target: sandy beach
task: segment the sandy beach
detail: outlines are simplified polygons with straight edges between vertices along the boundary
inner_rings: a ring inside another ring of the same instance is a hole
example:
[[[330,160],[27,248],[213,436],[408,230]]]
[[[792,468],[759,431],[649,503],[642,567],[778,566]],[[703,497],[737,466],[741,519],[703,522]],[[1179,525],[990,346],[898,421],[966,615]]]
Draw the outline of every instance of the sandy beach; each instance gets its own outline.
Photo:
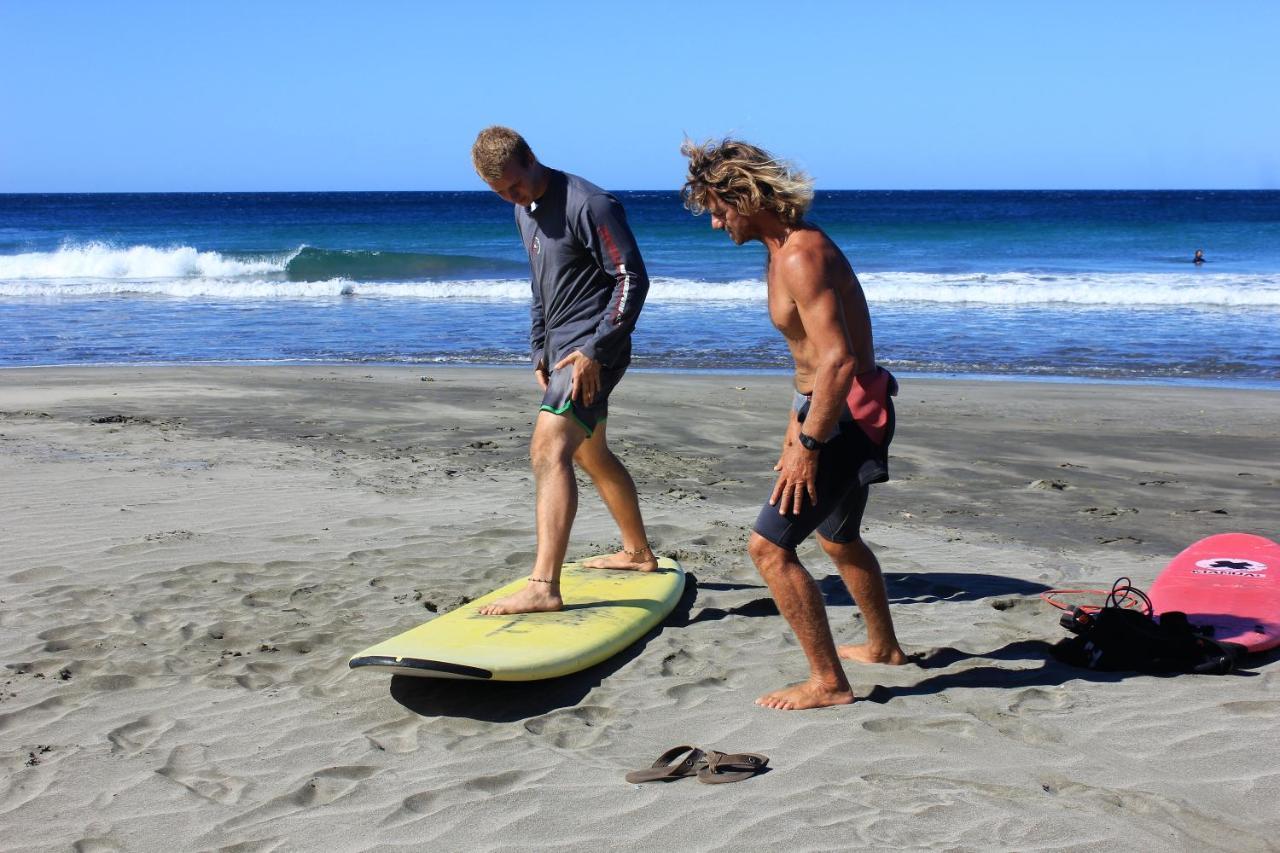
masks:
[[[532,480],[525,453],[537,397],[527,370],[303,366],[36,369],[0,370],[0,727],[4,742],[0,850],[592,850],[1105,849],[1280,850],[1280,654],[1258,656],[1243,675],[1156,677],[1077,671],[1047,658],[1047,645],[1066,635],[1038,593],[1061,586],[1106,586],[1123,574],[1144,588],[1183,546],[1217,532],[1280,535],[1280,393],[1191,387],[903,379],[890,483],[873,487],[864,532],[883,563],[899,638],[918,664],[846,667],[860,701],[846,707],[787,713],[754,707],[755,696],[806,675],[802,654],[744,552],[751,522],[770,485],[791,392],[785,375],[631,373],[611,399],[610,441],[635,477],[656,551],[680,560],[697,587],[662,629],[609,663],[555,682],[507,685],[394,678],[347,669],[349,655],[525,574],[533,558]],[[737,785],[628,785],[622,777],[677,743],[770,755],[771,771]],[[814,542],[799,552],[821,583],[839,643],[861,637],[859,614]],[[586,483],[569,556],[601,553],[617,546],[613,524]]]

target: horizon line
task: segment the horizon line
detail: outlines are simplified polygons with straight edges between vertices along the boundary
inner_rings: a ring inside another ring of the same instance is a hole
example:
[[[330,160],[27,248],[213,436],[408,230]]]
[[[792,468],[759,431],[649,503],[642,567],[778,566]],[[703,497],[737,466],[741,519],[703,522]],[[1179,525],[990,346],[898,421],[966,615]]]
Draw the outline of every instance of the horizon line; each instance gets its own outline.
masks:
[[[0,196],[45,195],[175,195],[334,194],[371,194],[450,193],[493,194],[489,189],[288,189],[221,190],[178,189],[174,190],[0,190]],[[833,187],[829,188],[815,188],[814,192],[890,192],[894,193],[923,192],[1273,192],[1280,193],[1280,187],[1036,187],[890,188]],[[616,188],[605,188],[610,192],[630,192],[679,193],[679,189],[665,188]]]

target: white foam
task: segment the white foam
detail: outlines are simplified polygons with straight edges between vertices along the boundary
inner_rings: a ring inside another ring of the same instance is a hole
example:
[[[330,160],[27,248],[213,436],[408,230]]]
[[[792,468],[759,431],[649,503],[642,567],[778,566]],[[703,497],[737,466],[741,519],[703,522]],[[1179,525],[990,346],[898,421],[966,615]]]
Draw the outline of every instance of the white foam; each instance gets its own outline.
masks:
[[[264,299],[312,299],[337,297],[354,293],[354,285],[349,281],[338,279],[319,282],[294,282],[236,279],[230,280],[197,278],[151,280],[90,279],[49,282],[34,281],[0,282],[0,297],[39,298],[129,296],[144,296],[217,299],[230,301]]]
[[[884,272],[859,275],[869,300],[884,303],[975,303],[999,305],[1164,306],[1208,306],[1215,307],[1280,306],[1280,274],[1178,273],[1079,273],[1047,275],[1025,273],[943,274]]]
[[[281,273],[288,259],[255,262],[229,260],[215,253],[200,253],[192,249],[139,251],[137,263],[123,261],[136,250],[111,250],[100,254],[86,246],[78,251],[86,264],[98,258],[112,271],[128,270],[129,274],[98,275],[94,270],[75,275],[63,252],[49,254],[62,257],[54,275],[39,277],[35,261],[24,261],[23,276],[6,272],[4,262],[38,255],[0,256],[0,298],[81,297],[137,295],[235,300],[250,299],[318,299],[348,296],[394,299],[525,302],[531,298],[528,279],[491,279],[436,282],[354,282],[344,279],[295,283],[262,276]],[[859,275],[868,298],[874,304],[977,304],[1019,306],[1123,306],[1280,307],[1280,274],[1122,273],[1078,273],[1052,276],[1023,273],[953,274],[880,272]],[[764,301],[767,289],[761,280],[714,282],[659,277],[652,280],[648,301],[669,304],[720,304]],[[164,268],[160,274],[141,275],[157,266]]]
[[[204,277],[213,278],[229,278],[284,273],[286,265],[296,252],[253,259],[233,259],[213,251],[201,251],[188,246],[162,248],[144,245],[125,248],[114,247],[104,243],[64,246],[55,252],[39,252],[0,256],[0,282],[32,280],[51,281],[71,279],[130,280]]]

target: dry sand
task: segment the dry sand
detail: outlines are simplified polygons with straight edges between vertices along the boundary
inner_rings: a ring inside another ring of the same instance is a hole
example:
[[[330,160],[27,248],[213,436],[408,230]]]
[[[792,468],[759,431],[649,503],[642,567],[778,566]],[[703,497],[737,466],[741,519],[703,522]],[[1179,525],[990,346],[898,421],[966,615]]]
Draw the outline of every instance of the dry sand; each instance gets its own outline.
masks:
[[[1280,657],[1263,655],[1246,675],[1157,677],[1090,674],[1046,659],[1045,644],[1064,635],[1040,590],[1129,576],[1145,587],[1174,553],[1200,536],[1235,530],[1275,537],[1280,530],[1279,394],[1219,389],[903,380],[891,483],[874,487],[864,532],[884,562],[899,637],[920,665],[847,667],[860,701],[849,707],[786,713],[754,707],[754,697],[806,674],[800,652],[743,551],[751,521],[769,485],[789,399],[786,376],[631,374],[613,397],[610,441],[636,477],[655,546],[697,576],[697,592],[662,630],[610,663],[561,681],[508,686],[396,678],[347,670],[348,655],[524,573],[532,561],[531,477],[524,457],[536,397],[526,370],[291,367],[2,370],[0,375],[0,756],[0,850],[443,850],[1034,849],[1277,850],[1280,819]],[[621,776],[677,743],[769,754],[773,771],[738,785],[627,785]],[[860,617],[813,544],[800,552],[822,584],[839,642],[860,638]],[[587,485],[570,555],[600,553],[617,543],[611,522]]]

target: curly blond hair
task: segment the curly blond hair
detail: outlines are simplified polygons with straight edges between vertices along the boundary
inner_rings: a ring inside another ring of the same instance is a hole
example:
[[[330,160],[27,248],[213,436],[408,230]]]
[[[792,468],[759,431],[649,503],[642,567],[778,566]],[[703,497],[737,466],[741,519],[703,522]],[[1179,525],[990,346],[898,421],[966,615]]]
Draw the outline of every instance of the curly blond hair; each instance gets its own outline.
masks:
[[[696,215],[706,211],[710,192],[746,216],[764,210],[774,213],[787,225],[796,225],[808,210],[813,200],[813,184],[809,176],[788,162],[777,158],[763,149],[737,139],[709,140],[700,145],[686,138],[680,151],[689,160],[687,178],[680,192],[686,207]]]
[[[525,165],[531,163],[534,156],[528,144],[520,134],[506,126],[494,125],[481,130],[473,144],[471,155],[474,168],[483,180],[491,182],[499,179],[508,163],[517,160]]]

